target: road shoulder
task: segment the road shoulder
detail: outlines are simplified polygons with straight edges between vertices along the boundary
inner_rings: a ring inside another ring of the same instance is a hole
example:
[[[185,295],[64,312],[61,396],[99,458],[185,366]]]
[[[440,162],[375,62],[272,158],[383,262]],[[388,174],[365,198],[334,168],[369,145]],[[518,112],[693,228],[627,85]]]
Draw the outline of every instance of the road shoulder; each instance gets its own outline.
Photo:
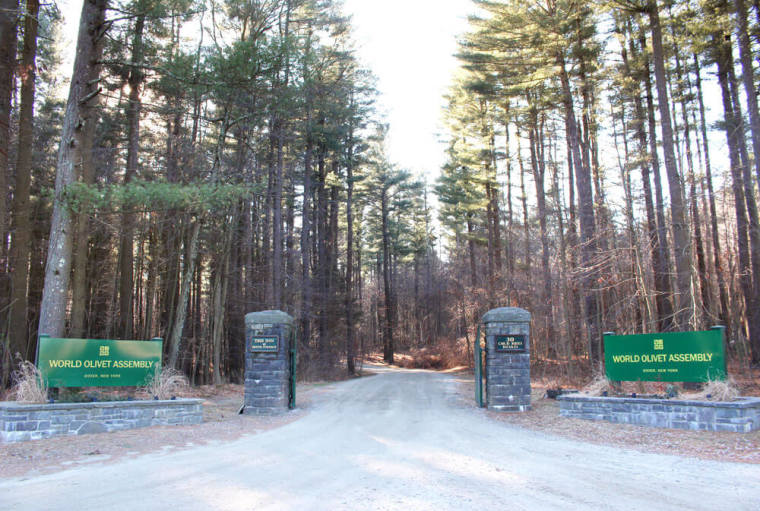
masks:
[[[693,431],[649,427],[560,417],[558,401],[544,397],[546,389],[534,384],[532,388],[532,406],[530,411],[519,413],[504,413],[485,411],[486,415],[493,420],[501,423],[589,443],[632,449],[644,452],[690,457],[708,460],[760,464],[760,431],[744,433]],[[474,398],[474,381],[471,374],[459,373],[454,376],[459,384],[458,389],[466,405],[476,409]]]

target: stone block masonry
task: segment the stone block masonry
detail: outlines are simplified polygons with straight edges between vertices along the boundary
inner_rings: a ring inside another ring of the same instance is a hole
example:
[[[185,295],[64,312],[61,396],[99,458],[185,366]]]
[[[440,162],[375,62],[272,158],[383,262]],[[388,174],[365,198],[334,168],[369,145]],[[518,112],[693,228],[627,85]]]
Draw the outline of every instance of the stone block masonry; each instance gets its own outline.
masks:
[[[526,411],[530,409],[531,392],[530,379],[530,312],[519,308],[505,307],[488,311],[482,319],[485,326],[486,342],[486,402],[488,409],[498,411]],[[497,339],[502,336],[521,336],[524,343],[523,349],[518,351],[500,351],[497,347]]]
[[[66,436],[117,431],[159,425],[187,425],[202,423],[202,399],[178,399],[174,400],[90,402],[85,403],[23,404],[12,402],[0,402],[0,443],[16,442],[61,436]]]
[[[576,395],[560,395],[558,399],[560,406],[560,415],[564,417],[592,420],[604,420],[616,423],[633,424],[654,427],[692,430],[737,432],[744,433],[760,429],[760,398],[748,397],[729,402],[664,399],[602,397]]]
[[[244,400],[244,413],[256,415],[275,415],[287,412],[290,398],[291,372],[289,360],[290,343],[295,326],[293,318],[282,311],[261,311],[247,314],[245,318],[246,337]],[[256,338],[276,338],[276,344],[271,352],[250,348]]]

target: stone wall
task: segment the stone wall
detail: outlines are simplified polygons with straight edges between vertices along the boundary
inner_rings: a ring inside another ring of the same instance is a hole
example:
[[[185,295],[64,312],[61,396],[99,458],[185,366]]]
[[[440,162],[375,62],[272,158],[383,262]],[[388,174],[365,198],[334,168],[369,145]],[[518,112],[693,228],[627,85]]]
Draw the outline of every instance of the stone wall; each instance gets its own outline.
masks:
[[[202,420],[202,399],[178,399],[174,400],[90,402],[86,403],[23,404],[12,402],[0,402],[0,442],[15,442],[60,436],[117,431],[157,425],[180,425],[199,424]]]
[[[509,307],[491,310],[483,316],[486,338],[486,402],[488,409],[498,411],[526,411],[530,409],[531,392],[530,381],[530,313],[522,309]],[[525,352],[504,352],[496,350],[496,338],[501,335],[525,335]]]
[[[558,396],[561,416],[591,420],[605,420],[610,422],[641,425],[655,427],[694,430],[741,432],[749,432],[760,428],[760,398],[741,398],[737,401],[723,402],[635,398],[599,397],[576,395],[571,394]]]

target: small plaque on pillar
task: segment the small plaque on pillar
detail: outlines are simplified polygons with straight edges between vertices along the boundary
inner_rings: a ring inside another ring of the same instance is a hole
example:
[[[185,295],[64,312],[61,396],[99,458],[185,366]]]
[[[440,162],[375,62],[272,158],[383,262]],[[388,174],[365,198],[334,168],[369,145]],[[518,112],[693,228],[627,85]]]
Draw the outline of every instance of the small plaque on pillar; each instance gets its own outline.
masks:
[[[278,352],[278,337],[274,336],[256,336],[251,338],[249,345],[249,352]]]
[[[496,337],[496,351],[503,352],[525,352],[525,335],[500,335]]]

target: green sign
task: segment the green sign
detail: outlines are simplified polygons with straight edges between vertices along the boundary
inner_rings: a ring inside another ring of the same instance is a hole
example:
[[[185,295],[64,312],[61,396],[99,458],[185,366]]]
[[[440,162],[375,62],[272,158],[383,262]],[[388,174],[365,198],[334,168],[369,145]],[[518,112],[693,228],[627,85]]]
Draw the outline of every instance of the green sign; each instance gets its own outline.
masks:
[[[278,352],[278,336],[256,336],[251,339],[249,346],[249,350],[252,352]]]
[[[525,335],[501,335],[496,337],[496,351],[519,352],[525,351]]]
[[[726,372],[722,329],[705,331],[628,335],[604,335],[606,376],[613,381],[649,381],[694,382],[725,378]]]
[[[157,368],[161,367],[163,341],[159,339],[148,341],[120,340],[65,339],[43,336],[39,337],[37,365],[50,387],[130,386],[144,385],[148,377],[153,375]]]

